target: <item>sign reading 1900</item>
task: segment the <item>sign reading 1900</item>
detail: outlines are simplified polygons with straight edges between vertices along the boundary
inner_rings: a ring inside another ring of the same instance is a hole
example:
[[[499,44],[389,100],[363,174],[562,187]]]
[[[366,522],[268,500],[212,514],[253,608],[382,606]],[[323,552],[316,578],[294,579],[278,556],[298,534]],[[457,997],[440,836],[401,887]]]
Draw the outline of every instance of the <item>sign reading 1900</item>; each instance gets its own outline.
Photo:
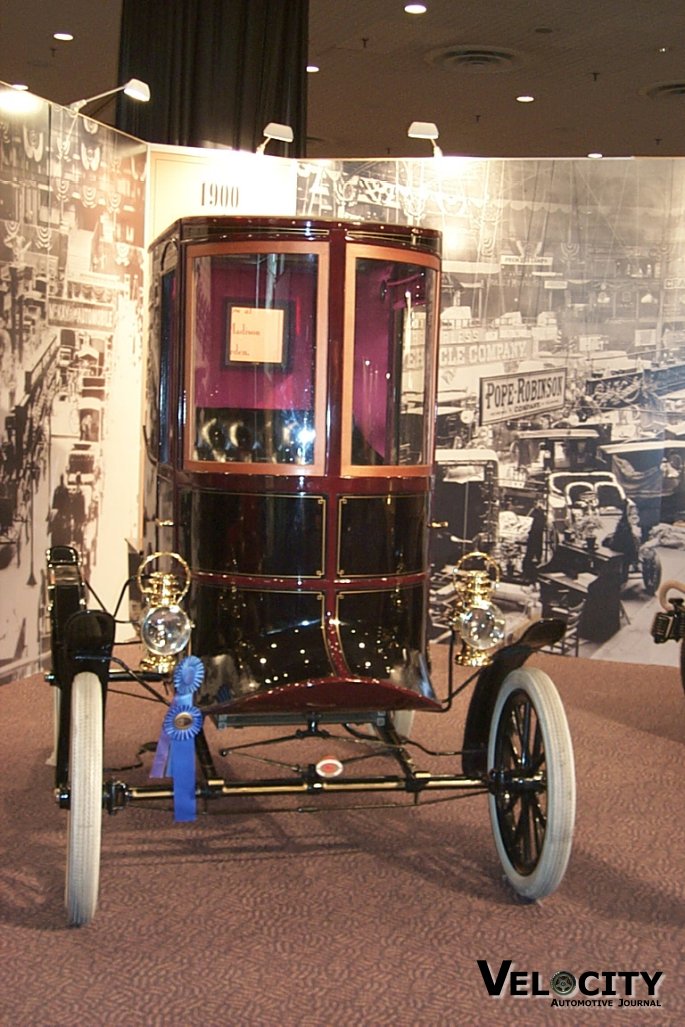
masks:
[[[540,412],[558,409],[564,406],[566,387],[566,368],[517,373],[480,378],[480,424],[488,424],[504,421]]]
[[[236,185],[232,185],[215,181],[202,181],[200,185],[201,193],[201,206],[219,210],[236,210],[239,206],[239,187]]]

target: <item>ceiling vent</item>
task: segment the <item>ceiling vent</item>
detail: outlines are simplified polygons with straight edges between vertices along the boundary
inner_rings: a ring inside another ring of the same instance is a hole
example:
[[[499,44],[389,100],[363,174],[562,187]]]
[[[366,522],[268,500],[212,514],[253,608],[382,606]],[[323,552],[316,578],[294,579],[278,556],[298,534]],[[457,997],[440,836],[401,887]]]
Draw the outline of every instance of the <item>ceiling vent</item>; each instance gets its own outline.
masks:
[[[673,97],[685,97],[685,80],[673,82],[659,83],[647,87],[640,91],[644,95],[652,99],[657,99]]]
[[[472,73],[494,73],[506,71],[510,71],[520,63],[516,54],[511,51],[500,48],[468,45],[455,45],[434,51],[427,55],[426,60],[435,66]]]

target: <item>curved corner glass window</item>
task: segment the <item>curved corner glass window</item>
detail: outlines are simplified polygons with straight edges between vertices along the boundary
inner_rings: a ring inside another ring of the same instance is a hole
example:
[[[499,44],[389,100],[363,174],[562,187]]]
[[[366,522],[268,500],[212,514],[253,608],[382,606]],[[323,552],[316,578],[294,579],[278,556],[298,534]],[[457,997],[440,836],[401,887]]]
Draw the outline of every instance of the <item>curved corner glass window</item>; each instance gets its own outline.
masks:
[[[176,341],[176,272],[175,268],[162,276],[161,348],[159,370],[159,461],[167,465],[170,461],[171,408],[170,401],[170,365]]]
[[[293,243],[255,245],[234,242],[229,249],[203,244],[189,249],[186,351],[188,411],[186,426],[186,466],[203,470],[262,471],[270,464],[269,472],[300,473],[303,466],[323,465],[324,444],[324,347],[317,347],[317,332],[325,332],[323,248],[308,243],[306,249]]]
[[[351,382],[351,411],[347,409],[343,429],[349,449],[349,464],[358,467],[418,466],[430,463],[433,414],[433,376],[436,342],[436,302],[438,282],[438,263],[419,255],[397,259],[371,256],[368,249],[363,256],[354,256],[353,271],[348,263],[348,285],[350,273],[354,275],[354,307],[346,312],[346,370],[349,396]]]
[[[143,434],[148,461],[153,465],[170,463],[171,444],[170,439],[172,424],[170,414],[172,407],[170,400],[170,368],[176,341],[176,273],[173,269],[160,275],[159,279],[160,285],[156,300],[152,306],[152,316],[147,353],[145,408]]]

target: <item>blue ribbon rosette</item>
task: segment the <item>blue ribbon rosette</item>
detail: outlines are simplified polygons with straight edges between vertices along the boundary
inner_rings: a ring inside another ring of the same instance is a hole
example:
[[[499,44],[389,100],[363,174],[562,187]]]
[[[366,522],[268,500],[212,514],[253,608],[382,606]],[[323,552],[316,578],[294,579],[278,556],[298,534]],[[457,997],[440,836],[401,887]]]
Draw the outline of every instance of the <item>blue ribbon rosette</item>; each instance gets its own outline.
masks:
[[[204,678],[204,666],[198,657],[188,655],[174,669],[173,680],[175,691],[175,699],[170,705],[164,718],[150,775],[151,778],[170,776],[173,780],[174,814],[175,821],[194,821],[196,814],[195,739],[202,729],[203,715],[193,703],[194,692],[200,687]]]

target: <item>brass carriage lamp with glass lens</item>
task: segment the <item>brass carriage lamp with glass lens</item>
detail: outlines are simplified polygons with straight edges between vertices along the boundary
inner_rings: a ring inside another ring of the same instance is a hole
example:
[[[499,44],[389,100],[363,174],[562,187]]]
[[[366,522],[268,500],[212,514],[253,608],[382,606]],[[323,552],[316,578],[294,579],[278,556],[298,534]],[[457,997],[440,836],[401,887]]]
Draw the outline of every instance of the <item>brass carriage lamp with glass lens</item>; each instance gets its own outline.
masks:
[[[143,608],[140,623],[140,633],[145,652],[140,662],[140,668],[162,674],[170,674],[176,665],[178,656],[188,644],[192,629],[192,623],[180,604],[189,589],[191,574],[189,566],[180,555],[169,552],[154,552],[140,564],[137,574],[137,581],[141,594]],[[170,569],[166,570],[158,569],[148,571],[147,568],[155,563],[166,561],[172,568],[175,563],[180,567],[182,574],[175,573]]]
[[[488,555],[479,551],[474,551],[461,558],[454,568],[453,575],[455,591],[452,623],[455,639],[461,644],[454,658],[458,664],[469,666],[484,666],[489,662],[494,652],[505,639],[505,619],[503,613],[491,600],[492,593],[499,581],[500,573],[499,565]],[[465,565],[471,562],[478,562],[480,566],[469,570]]]

